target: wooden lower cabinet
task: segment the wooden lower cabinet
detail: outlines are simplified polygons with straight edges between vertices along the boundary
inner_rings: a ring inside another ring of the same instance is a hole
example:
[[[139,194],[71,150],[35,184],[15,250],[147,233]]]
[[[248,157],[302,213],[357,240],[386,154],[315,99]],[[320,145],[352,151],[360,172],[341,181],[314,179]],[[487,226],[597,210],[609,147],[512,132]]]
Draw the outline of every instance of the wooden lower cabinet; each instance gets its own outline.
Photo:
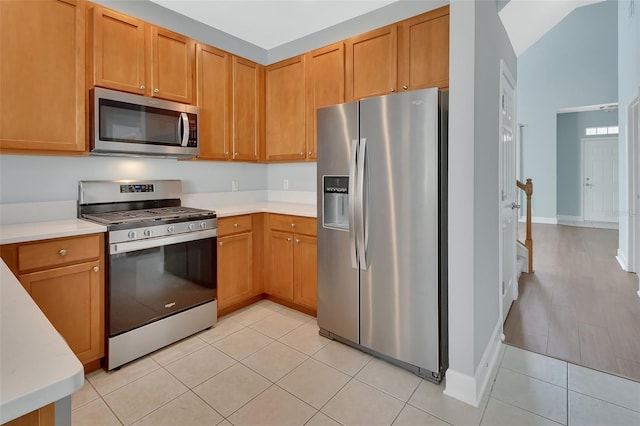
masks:
[[[316,219],[312,218],[273,214],[267,214],[266,226],[265,281],[265,293],[283,301],[292,303],[295,307],[299,306],[308,312],[315,314],[317,303],[317,240]]]
[[[86,236],[72,237],[6,245],[0,246],[0,252],[3,259],[51,323],[62,336],[85,367],[96,362],[104,356],[104,307],[105,303],[104,274],[104,234],[93,234]]]
[[[48,319],[65,339],[82,364],[102,357],[103,341],[103,321],[102,316],[104,299],[103,294],[103,272],[99,261],[95,261],[21,275],[19,280]]]
[[[317,237],[302,235],[296,235],[294,243],[294,272],[293,291],[294,289],[293,299],[294,303],[308,307],[316,311],[317,304]]]
[[[238,234],[218,238],[218,250],[217,254],[218,264],[218,308],[224,308],[241,301],[252,296],[252,284],[253,278],[252,257],[252,232],[246,232]]]
[[[3,426],[55,426],[55,403],[51,403],[39,409],[26,414],[13,420],[3,424]]]
[[[263,233],[262,228],[263,214],[253,214],[228,217],[218,219],[217,275],[218,317],[240,308],[261,298],[263,290],[262,281]]]
[[[265,285],[265,293],[293,302],[293,273],[292,269],[294,260],[293,247],[293,234],[276,230],[269,230],[269,234],[267,242],[268,259],[267,264],[268,270],[268,274]]]

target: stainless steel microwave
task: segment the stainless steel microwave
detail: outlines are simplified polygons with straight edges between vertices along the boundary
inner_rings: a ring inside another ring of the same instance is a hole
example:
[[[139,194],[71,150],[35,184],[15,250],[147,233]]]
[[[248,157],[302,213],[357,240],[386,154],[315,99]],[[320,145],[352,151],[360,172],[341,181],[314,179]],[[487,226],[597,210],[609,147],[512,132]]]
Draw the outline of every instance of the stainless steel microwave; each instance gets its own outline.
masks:
[[[106,89],[96,87],[90,90],[90,138],[92,155],[113,155],[182,158],[190,158],[199,155],[198,132],[199,128],[198,117],[198,108],[194,106]]]

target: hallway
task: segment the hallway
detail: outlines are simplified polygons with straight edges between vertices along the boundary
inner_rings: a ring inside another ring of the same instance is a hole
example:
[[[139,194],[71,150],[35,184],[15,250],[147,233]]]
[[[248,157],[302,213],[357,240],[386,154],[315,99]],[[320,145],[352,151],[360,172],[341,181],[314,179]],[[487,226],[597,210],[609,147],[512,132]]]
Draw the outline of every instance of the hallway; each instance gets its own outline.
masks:
[[[618,231],[557,225],[533,224],[534,250],[534,274],[522,274],[519,283],[519,298],[513,303],[504,326],[506,343],[515,346],[588,367],[640,381],[640,302],[637,275],[622,271],[615,258],[618,242]]]

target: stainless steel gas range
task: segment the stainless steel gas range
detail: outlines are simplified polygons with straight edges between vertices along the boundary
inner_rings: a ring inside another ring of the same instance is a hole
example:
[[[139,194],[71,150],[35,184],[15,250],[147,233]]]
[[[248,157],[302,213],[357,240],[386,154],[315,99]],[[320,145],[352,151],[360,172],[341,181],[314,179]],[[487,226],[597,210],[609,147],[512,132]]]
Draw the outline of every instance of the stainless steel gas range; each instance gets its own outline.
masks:
[[[79,186],[78,214],[80,218],[107,225],[106,251],[108,255],[106,277],[106,301],[107,369],[111,370],[169,344],[215,325],[217,321],[217,287],[216,274],[217,220],[215,211],[182,207],[180,199],[182,188],[180,180],[157,180],[153,181],[80,181]]]

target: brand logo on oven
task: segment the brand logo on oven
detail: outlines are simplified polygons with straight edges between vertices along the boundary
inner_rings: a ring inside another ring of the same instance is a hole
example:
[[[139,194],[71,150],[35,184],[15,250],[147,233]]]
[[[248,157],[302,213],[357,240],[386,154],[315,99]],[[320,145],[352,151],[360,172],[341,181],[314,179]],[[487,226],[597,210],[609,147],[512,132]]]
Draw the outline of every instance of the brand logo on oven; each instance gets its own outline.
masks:
[[[168,303],[164,305],[166,309],[167,308],[170,308],[176,305],[176,303],[175,302],[171,302],[169,303]]]

